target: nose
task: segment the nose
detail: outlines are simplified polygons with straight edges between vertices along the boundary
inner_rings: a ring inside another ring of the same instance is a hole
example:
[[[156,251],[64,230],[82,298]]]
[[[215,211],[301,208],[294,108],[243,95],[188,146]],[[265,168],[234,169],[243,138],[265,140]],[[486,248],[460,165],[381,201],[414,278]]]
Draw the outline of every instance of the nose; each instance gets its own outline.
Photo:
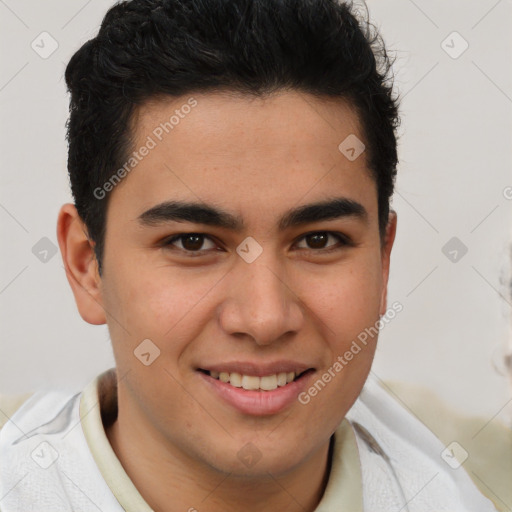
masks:
[[[286,335],[290,336],[300,330],[304,321],[303,309],[300,300],[286,276],[282,265],[275,264],[275,259],[268,257],[263,257],[264,252],[255,262],[247,263],[241,259],[228,275],[230,280],[227,284],[228,294],[221,307],[219,318],[222,328],[229,334],[240,338],[247,337],[257,344],[262,346],[269,345],[280,340]]]

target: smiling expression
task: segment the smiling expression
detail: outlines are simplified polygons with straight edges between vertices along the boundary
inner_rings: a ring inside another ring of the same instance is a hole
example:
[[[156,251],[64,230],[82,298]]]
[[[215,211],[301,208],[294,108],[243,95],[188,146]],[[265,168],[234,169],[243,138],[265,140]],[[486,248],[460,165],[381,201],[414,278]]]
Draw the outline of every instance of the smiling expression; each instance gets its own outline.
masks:
[[[326,446],[331,435],[357,397],[369,372],[376,344],[370,343],[306,406],[297,400],[298,394],[314,383],[368,326],[374,325],[385,309],[388,265],[392,241],[383,245],[379,234],[376,184],[367,167],[365,152],[351,162],[337,147],[351,134],[363,141],[356,114],[341,100],[321,99],[295,92],[284,92],[264,99],[214,93],[192,95],[198,104],[170,130],[155,138],[155,129],[172,116],[189,97],[155,100],[142,106],[135,117],[134,147],[142,147],[150,137],[157,143],[112,192],[108,204],[101,293],[118,369],[120,419],[133,421],[171,451],[223,472],[245,473],[286,472]],[[255,467],[245,467],[237,453],[250,442],[262,455]]]

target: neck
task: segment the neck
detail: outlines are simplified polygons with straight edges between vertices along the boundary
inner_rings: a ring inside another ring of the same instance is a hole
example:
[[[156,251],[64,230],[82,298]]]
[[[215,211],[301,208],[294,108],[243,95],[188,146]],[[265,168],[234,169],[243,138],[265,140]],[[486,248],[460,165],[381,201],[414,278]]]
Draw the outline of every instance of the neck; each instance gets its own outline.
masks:
[[[190,459],[187,455],[174,446],[170,446],[139,417],[134,417],[122,406],[120,415],[109,425],[104,425],[107,437],[123,467],[142,497],[155,512],[201,512],[205,510],[212,512],[238,512],[242,509],[248,512],[265,510],[285,510],[289,512],[311,512],[315,510],[325,490],[331,465],[332,447],[329,442],[308,457],[306,461],[282,475],[272,475],[268,470],[257,476],[244,476],[223,473],[199,461]]]

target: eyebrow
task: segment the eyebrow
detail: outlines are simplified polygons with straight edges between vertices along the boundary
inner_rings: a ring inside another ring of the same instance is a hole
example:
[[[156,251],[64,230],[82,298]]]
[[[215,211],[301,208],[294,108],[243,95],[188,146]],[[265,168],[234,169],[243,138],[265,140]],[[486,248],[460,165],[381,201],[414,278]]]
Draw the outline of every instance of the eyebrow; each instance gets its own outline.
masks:
[[[156,205],[140,215],[137,219],[142,226],[158,226],[170,221],[183,222],[188,222],[223,228],[237,232],[243,231],[245,225],[242,218],[215,206],[199,202],[173,201],[167,201]],[[293,227],[321,221],[350,217],[356,218],[364,222],[368,221],[368,213],[364,206],[358,202],[344,197],[336,197],[336,198],[305,205],[289,210],[279,219],[278,226],[280,232]]]

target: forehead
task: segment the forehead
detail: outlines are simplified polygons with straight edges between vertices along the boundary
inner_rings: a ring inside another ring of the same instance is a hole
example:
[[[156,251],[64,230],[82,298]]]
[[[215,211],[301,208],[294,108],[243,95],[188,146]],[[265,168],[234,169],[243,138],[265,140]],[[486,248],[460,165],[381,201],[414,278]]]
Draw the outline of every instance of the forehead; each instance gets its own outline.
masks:
[[[185,137],[198,150],[225,150],[236,153],[245,153],[265,147],[296,148],[300,145],[324,147],[337,150],[338,144],[348,135],[352,134],[363,140],[362,132],[355,108],[344,99],[324,97],[319,98],[300,91],[281,91],[262,97],[257,97],[232,91],[214,91],[216,92],[191,94],[175,98],[166,96],[153,98],[140,106],[132,120],[132,131],[137,141],[142,142],[145,137],[151,134],[159,141],[171,134],[183,144]]]
[[[153,99],[140,107],[132,119],[133,151],[141,153],[141,148],[150,147],[114,193],[112,201],[130,209],[132,217],[160,202],[172,200],[200,201],[221,206],[242,215],[250,210],[262,215],[287,209],[295,203],[319,201],[327,195],[345,195],[354,201],[375,203],[366,206],[370,213],[376,205],[375,185],[366,164],[366,155],[364,151],[355,159],[346,157],[344,141],[364,143],[357,115],[351,105],[340,99],[320,98],[297,92],[282,92],[263,98],[223,92],[186,95],[182,97]]]

